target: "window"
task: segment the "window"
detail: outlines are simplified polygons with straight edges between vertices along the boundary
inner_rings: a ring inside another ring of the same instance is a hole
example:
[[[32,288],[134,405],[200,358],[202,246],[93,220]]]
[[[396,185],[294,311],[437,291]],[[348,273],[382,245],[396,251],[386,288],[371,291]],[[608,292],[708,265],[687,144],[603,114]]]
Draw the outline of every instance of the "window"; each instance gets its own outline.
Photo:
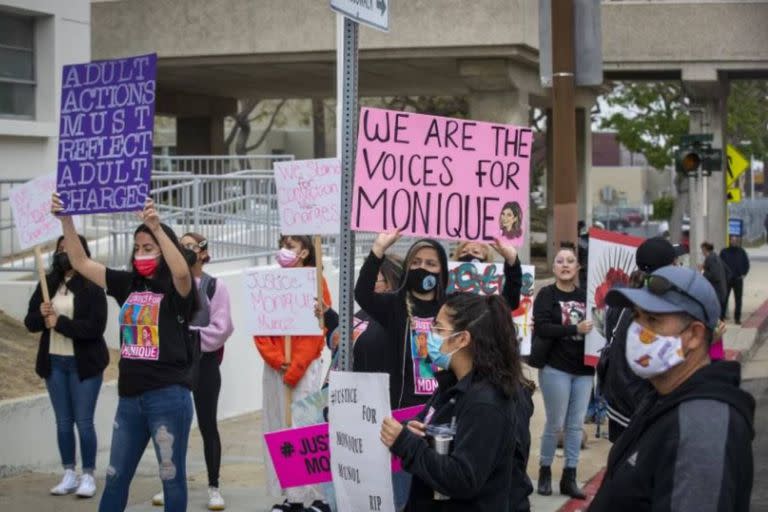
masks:
[[[35,114],[35,102],[34,37],[34,19],[0,12],[0,117],[12,117],[33,118]]]

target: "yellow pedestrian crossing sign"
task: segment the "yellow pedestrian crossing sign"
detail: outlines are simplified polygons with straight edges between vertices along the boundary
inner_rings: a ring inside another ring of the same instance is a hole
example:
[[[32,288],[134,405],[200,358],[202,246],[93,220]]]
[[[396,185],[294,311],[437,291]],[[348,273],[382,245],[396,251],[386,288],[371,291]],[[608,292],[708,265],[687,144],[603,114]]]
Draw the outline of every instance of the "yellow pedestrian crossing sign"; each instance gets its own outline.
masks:
[[[728,144],[726,151],[728,163],[726,178],[726,184],[729,189],[734,185],[736,181],[750,166],[749,162],[740,151],[730,144]]]
[[[736,203],[741,202],[741,190],[738,188],[729,188],[727,191],[727,201],[730,203]]]

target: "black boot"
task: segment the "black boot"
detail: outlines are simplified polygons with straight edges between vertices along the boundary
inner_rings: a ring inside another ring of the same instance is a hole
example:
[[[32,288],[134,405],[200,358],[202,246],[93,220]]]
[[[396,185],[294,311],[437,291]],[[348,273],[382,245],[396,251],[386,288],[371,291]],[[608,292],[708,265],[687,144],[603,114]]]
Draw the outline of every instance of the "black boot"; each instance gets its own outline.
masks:
[[[548,496],[552,494],[551,479],[551,470],[550,466],[540,466],[539,476],[538,480],[537,491],[539,495]]]
[[[560,491],[561,495],[567,495],[573,498],[582,500],[586,499],[586,496],[578,486],[576,480],[576,468],[564,468],[560,484]]]

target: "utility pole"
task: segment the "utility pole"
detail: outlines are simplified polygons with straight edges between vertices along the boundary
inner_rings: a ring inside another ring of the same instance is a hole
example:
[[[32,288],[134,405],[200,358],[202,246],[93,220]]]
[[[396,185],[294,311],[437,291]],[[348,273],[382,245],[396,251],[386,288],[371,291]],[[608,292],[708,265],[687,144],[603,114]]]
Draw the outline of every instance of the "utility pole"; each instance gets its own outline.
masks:
[[[553,138],[553,157],[554,219],[553,226],[554,236],[551,242],[555,252],[562,241],[577,242],[577,222],[578,218],[577,199],[578,189],[576,167],[576,126],[575,105],[574,0],[551,0],[552,38],[552,48]]]

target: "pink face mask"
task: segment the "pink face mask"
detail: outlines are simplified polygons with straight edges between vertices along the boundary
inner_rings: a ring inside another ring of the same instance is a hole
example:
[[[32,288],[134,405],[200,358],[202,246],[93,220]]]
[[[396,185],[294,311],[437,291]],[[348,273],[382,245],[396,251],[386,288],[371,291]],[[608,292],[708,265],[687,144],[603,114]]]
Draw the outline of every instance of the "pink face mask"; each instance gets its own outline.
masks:
[[[281,248],[276,254],[276,260],[279,265],[284,268],[288,268],[296,266],[299,260],[299,256],[293,251],[289,249],[285,248]]]
[[[156,271],[159,264],[159,260],[158,256],[152,255],[147,255],[145,256],[135,256],[134,258],[133,265],[138,274],[144,277],[149,277],[155,274]]]

